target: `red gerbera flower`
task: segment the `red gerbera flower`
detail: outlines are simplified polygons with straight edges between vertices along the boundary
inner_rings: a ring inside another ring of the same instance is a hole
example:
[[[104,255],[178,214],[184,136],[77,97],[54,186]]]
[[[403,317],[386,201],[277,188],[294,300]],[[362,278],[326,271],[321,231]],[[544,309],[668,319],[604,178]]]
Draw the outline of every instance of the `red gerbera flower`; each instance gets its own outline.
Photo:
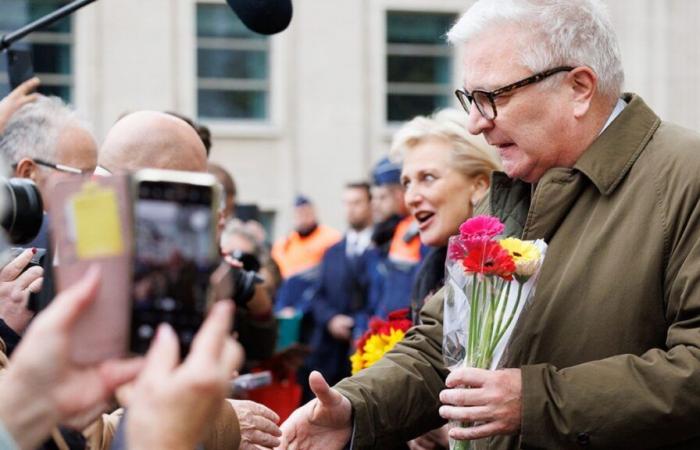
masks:
[[[496,275],[510,281],[516,268],[512,256],[496,241],[488,240],[490,241],[482,241],[482,245],[476,245],[470,246],[469,252],[463,260],[463,264],[466,270],[470,272],[486,275]]]

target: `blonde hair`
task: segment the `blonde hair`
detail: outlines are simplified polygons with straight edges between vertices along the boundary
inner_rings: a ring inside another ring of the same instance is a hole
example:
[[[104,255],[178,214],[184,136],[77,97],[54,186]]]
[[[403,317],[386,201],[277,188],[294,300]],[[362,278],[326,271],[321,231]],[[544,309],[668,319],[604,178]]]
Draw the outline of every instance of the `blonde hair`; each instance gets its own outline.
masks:
[[[494,148],[486,143],[483,137],[470,134],[466,128],[467,117],[464,112],[451,108],[439,111],[430,116],[418,116],[402,126],[394,136],[390,151],[390,159],[399,162],[404,160],[406,154],[418,145],[428,140],[435,139],[441,140],[451,144],[452,152],[451,164],[454,169],[470,178],[481,175],[490,176],[491,172],[501,169],[501,164]]]

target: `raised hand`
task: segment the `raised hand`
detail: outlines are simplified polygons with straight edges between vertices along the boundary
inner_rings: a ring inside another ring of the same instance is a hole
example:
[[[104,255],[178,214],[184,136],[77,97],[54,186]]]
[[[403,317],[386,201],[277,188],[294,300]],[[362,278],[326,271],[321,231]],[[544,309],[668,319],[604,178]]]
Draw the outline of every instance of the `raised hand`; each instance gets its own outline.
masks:
[[[13,91],[0,101],[0,133],[2,133],[6,124],[14,113],[26,104],[35,101],[38,95],[35,92],[41,81],[36,77],[24,82],[14,89]]]

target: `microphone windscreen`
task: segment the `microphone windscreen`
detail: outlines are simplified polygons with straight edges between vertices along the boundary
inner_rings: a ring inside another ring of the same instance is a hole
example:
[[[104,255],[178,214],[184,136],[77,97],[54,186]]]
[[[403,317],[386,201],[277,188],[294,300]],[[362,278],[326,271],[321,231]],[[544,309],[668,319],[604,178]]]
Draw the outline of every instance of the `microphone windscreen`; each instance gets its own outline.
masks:
[[[226,0],[229,5],[241,20],[246,27],[252,31],[266,35],[270,35],[278,33],[286,29],[290,22],[292,17],[292,5],[291,0]]]

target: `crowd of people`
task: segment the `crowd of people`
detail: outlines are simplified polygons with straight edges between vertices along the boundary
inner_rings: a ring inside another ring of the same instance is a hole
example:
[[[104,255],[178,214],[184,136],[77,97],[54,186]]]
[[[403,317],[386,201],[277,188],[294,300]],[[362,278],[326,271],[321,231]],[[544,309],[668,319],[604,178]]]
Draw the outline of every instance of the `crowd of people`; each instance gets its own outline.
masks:
[[[460,50],[464,86],[455,93],[465,111],[448,108],[408,121],[395,133],[389,154],[375,165],[367,180],[347,180],[342,193],[346,229],[341,232],[320,222],[313,201],[302,194],[295,199],[292,231],[269,245],[261,224],[236,219],[237,186],[225,168],[207,161],[212,137],[204,126],[176,113],[137,111],[119,118],[100,145],[82,120],[59,99],[35,95],[39,80],[29,80],[0,102],[0,152],[9,163],[8,176],[32,179],[44,197],[56,178],[127,173],[150,168],[213,173],[225,194],[220,209],[219,237],[223,268],[237,267],[261,277],[245,302],[220,295],[182,362],[174,328],[161,324],[146,355],[79,366],[71,358],[71,336],[78,320],[93,303],[102,275],[95,266],[37,315],[28,306],[29,298],[52,284],[51,266],[26,269],[37,247],[51,249],[48,214],[34,242],[0,270],[0,449],[165,449],[272,448],[300,450],[393,449],[429,450],[450,447],[455,440],[471,440],[474,448],[698,448],[700,441],[695,421],[700,409],[700,235],[699,134],[661,120],[638,95],[623,93],[624,76],[616,34],[600,0],[478,0],[447,33],[448,40]],[[503,221],[506,235],[547,241],[548,248],[533,300],[525,307],[496,370],[446,366],[442,353],[445,270],[449,239],[467,219],[485,213]],[[414,325],[402,341],[371,366],[351,376],[350,355],[374,319],[404,310]],[[242,396],[231,395],[230,384],[240,373],[272,370],[272,384]]]

